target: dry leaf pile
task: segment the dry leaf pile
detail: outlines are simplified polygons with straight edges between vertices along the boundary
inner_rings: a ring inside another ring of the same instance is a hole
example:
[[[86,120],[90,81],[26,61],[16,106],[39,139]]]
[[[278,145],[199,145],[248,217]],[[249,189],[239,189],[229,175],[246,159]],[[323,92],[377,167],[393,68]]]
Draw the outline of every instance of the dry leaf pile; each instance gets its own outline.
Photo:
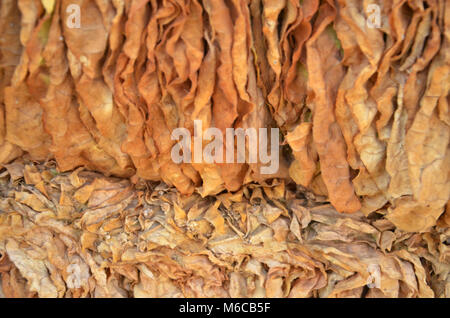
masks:
[[[443,0],[133,0],[1,0],[0,5],[0,167],[0,267],[4,296],[171,296],[372,297],[449,297],[450,153],[449,75],[450,71],[450,2]],[[205,129],[279,127],[282,144],[279,171],[272,175],[260,174],[261,162],[235,164],[173,163],[171,131],[181,126],[193,131],[193,120],[201,120]],[[74,4],[80,6],[81,28],[69,28],[67,6]],[[380,8],[380,28],[369,28],[367,6],[375,4]],[[379,267],[381,288],[365,288],[372,263]]]
[[[183,297],[450,297],[450,228],[438,224],[425,233],[411,233],[400,230],[381,213],[367,218],[360,212],[349,214],[338,213],[331,205],[319,201],[313,193],[286,186],[283,180],[274,179],[269,185],[252,184],[236,192],[203,198],[196,193],[188,197],[162,183],[140,183],[134,186],[126,179],[106,177],[98,173],[78,169],[70,173],[59,173],[54,167],[15,162],[6,166],[6,171],[1,174],[0,225],[0,269],[3,294],[9,297]],[[379,273],[379,286],[366,288],[374,265]]]

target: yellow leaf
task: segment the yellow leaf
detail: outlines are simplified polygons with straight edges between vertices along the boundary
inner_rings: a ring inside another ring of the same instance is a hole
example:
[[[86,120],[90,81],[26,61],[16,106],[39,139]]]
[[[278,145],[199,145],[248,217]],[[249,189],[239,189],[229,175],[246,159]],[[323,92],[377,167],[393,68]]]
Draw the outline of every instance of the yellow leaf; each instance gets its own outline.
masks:
[[[55,0],[41,0],[42,4],[44,7],[47,13],[47,14],[51,14],[53,12],[55,5]]]

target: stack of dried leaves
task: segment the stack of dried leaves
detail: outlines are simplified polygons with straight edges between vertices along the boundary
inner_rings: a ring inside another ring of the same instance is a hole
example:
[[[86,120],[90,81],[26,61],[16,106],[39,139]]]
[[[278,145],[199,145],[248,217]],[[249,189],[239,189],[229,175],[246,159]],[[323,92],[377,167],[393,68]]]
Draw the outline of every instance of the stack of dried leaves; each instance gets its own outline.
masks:
[[[0,249],[4,293],[9,295],[72,296],[142,295],[233,296],[331,296],[360,295],[367,280],[367,266],[374,263],[381,267],[382,286],[368,291],[367,296],[449,296],[447,239],[450,222],[450,115],[449,111],[450,65],[450,2],[443,0],[1,0],[0,5],[0,163],[2,167]],[[196,118],[208,129],[280,127],[283,148],[279,171],[272,175],[260,175],[261,162],[235,164],[175,163],[171,160],[172,130],[181,126],[192,130]],[[378,5],[381,20],[378,28],[368,24],[368,5]],[[68,25],[70,4],[80,7],[80,29]],[[51,170],[24,162],[56,162],[57,170]],[[81,287],[75,288],[70,273],[81,270]],[[144,184],[168,184],[147,188]]]
[[[98,297],[265,297],[450,297],[450,228],[438,224],[425,233],[409,233],[400,230],[381,214],[375,213],[369,219],[361,213],[342,214],[309,192],[292,189],[281,180],[275,179],[269,184],[252,184],[234,193],[224,193],[214,197],[203,198],[198,194],[186,196],[162,183],[141,183],[134,186],[126,179],[104,177],[100,174],[79,169],[69,173],[59,173],[49,162],[46,166],[15,161],[1,174],[0,227],[0,269],[4,296],[75,297],[93,296]],[[365,287],[375,272],[370,268],[379,270],[378,285],[369,288]]]

